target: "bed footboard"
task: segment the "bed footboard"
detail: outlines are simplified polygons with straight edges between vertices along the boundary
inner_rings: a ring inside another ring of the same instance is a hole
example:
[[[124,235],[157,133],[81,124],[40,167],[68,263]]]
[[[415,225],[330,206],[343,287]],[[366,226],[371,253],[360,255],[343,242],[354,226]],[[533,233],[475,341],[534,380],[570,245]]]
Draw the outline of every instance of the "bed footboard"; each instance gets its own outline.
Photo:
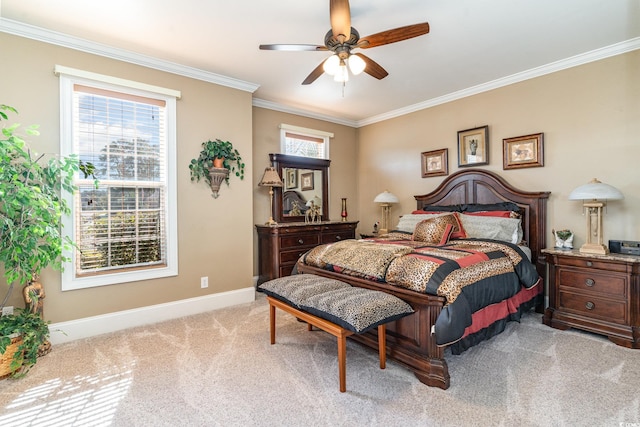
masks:
[[[437,346],[431,330],[444,305],[444,298],[424,294],[420,294],[380,283],[374,283],[358,278],[341,275],[325,270],[298,263],[297,268],[298,272],[333,278],[350,284],[354,286],[386,292],[402,299],[411,305],[416,313],[387,324],[387,356],[411,369],[419,380],[426,385],[446,389],[450,386],[448,367],[444,355],[444,348]],[[378,338],[376,333],[371,331],[364,334],[351,336],[352,339],[374,349],[378,349]]]

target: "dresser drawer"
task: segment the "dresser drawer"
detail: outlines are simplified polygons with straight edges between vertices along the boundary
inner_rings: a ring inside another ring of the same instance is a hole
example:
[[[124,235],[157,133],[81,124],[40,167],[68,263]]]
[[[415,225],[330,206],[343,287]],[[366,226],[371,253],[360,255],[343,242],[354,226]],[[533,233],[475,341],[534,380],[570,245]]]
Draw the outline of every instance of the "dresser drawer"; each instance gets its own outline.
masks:
[[[320,242],[320,234],[300,234],[296,235],[284,236],[280,238],[280,246],[281,250],[282,250],[294,247],[310,247],[317,246]]]
[[[284,251],[281,252],[280,257],[281,263],[283,263],[296,262],[303,254],[307,252],[308,248],[296,248],[296,250],[292,250]]]
[[[356,236],[352,230],[346,230],[341,232],[327,233],[323,233],[322,238],[322,242],[323,244],[327,243],[331,243],[343,240],[352,239]]]
[[[627,321],[626,317],[627,305],[625,301],[608,300],[587,295],[560,291],[559,296],[559,308],[563,310],[572,311],[589,317],[602,319],[614,323],[625,324]]]
[[[621,276],[614,274],[605,274],[601,273],[596,270],[585,270],[561,268],[559,272],[559,276],[560,286],[592,291],[607,294],[613,297],[624,298],[627,293],[627,281],[626,276]]]

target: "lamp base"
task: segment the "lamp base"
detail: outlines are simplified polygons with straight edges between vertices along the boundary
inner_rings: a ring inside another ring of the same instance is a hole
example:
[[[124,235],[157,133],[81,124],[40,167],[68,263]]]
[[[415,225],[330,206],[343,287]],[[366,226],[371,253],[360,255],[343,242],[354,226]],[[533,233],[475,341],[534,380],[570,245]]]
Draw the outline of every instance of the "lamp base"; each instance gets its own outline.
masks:
[[[585,243],[580,247],[579,251],[582,253],[605,255],[609,254],[609,249],[605,246],[601,244],[589,243]]]

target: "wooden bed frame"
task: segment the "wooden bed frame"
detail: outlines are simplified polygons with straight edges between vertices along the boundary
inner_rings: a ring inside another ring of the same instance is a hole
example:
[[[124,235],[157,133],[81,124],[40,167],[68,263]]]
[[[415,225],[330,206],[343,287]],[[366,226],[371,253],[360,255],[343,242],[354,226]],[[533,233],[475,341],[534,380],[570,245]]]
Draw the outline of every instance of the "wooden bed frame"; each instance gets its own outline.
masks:
[[[444,298],[415,292],[385,284],[371,282],[366,280],[342,275],[318,268],[308,266],[298,263],[297,268],[299,273],[310,273],[326,277],[331,277],[360,287],[384,291],[396,296],[408,302],[415,309],[415,314],[387,324],[387,352],[389,357],[405,365],[412,370],[418,379],[427,385],[446,389],[451,385],[447,364],[444,358],[444,347],[437,347],[435,336],[430,333],[445,303]],[[545,277],[544,257],[541,252],[546,243],[546,203],[550,192],[528,192],[519,190],[509,185],[504,179],[492,172],[476,169],[467,169],[455,173],[446,178],[433,192],[415,197],[418,209],[431,205],[444,205],[510,202],[514,202],[521,208],[524,237],[532,253],[532,260],[541,277]],[[371,332],[351,337],[374,349],[378,349],[377,334]]]

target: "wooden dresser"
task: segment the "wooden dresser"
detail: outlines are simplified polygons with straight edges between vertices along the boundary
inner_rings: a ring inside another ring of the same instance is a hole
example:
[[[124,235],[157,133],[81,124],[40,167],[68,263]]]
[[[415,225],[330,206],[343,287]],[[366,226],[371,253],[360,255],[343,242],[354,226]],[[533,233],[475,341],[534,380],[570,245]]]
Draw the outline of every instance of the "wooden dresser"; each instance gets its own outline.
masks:
[[[576,250],[569,251],[556,249],[544,249],[543,252],[549,265],[549,306],[545,311],[543,321],[546,325],[560,329],[576,328],[605,335],[613,342],[619,345],[631,348],[640,348],[640,257],[620,254],[598,255],[580,253]]]
[[[358,221],[336,222],[327,221],[313,224],[303,223],[285,223],[273,225],[256,225],[258,235],[259,253],[259,275],[258,284],[276,278],[290,275],[293,268],[300,256],[310,249],[320,244],[355,238],[355,231]]]

